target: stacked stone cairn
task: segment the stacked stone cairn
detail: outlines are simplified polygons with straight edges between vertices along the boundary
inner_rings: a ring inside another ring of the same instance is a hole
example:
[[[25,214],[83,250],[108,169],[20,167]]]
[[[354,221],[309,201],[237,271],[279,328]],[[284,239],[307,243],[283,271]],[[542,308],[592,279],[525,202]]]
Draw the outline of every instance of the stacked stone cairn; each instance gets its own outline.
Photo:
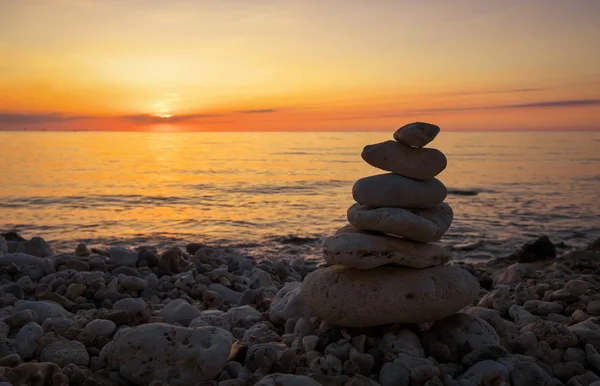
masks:
[[[449,228],[453,218],[453,210],[444,201],[448,189],[435,177],[446,168],[447,160],[443,153],[436,149],[423,147],[436,137],[440,130],[438,126],[416,121],[395,131],[393,140],[366,146],[361,157],[371,166],[390,172],[360,179],[353,186],[353,197],[357,203],[348,208],[347,216],[349,223],[324,241],[324,258],[328,266],[312,273],[303,281],[302,296],[314,314],[333,324],[349,327],[363,327],[395,323],[419,323],[436,321],[455,313],[476,299],[479,291],[479,282],[465,270],[445,264],[452,256],[437,243]]]

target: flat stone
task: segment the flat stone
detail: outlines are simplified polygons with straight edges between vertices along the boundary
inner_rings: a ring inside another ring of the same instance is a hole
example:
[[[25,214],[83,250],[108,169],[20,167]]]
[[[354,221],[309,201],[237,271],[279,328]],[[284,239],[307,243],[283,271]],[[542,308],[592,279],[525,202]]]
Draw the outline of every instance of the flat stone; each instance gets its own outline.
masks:
[[[3,255],[8,253],[8,244],[6,240],[3,236],[0,235],[0,255]]]
[[[214,327],[201,327],[191,328],[181,327],[160,323],[150,323],[128,329],[121,334],[116,334],[113,340],[104,346],[100,354],[101,361],[106,362],[108,369],[117,370],[121,376],[130,382],[137,385],[147,385],[154,381],[161,381],[174,386],[184,386],[191,385],[214,379],[225,367],[234,339],[230,333],[222,329]]]
[[[0,267],[17,266],[21,273],[36,281],[49,274],[55,272],[55,268],[53,263],[49,258],[45,258],[23,253],[7,253],[9,254],[0,255]]]
[[[34,322],[28,323],[20,329],[15,338],[17,354],[18,353],[22,359],[28,359],[33,357],[38,347],[40,341],[44,333],[43,328],[38,324]]]
[[[439,245],[428,243],[418,243],[396,237],[388,236],[378,233],[360,231],[349,224],[337,231],[335,235],[326,238],[323,244],[324,260],[331,265],[337,264],[359,269],[368,269],[384,265],[393,264],[416,268],[422,268],[444,264],[451,258],[451,254]]]
[[[471,347],[469,351],[478,349],[488,345],[500,345],[500,337],[490,324],[478,317],[462,313],[456,313],[436,322],[423,336],[421,340],[426,352],[441,362],[442,360],[457,363],[461,360],[465,350],[465,346]],[[442,358],[435,354],[436,348],[441,345],[446,345],[450,350],[450,354],[448,358]]]
[[[34,311],[37,317],[36,323],[43,324],[46,319],[56,317],[68,317],[73,315],[64,309],[61,305],[55,302],[46,300],[40,301],[36,301],[22,300],[15,303],[15,312],[26,310],[30,310]]]
[[[396,131],[393,136],[396,141],[409,146],[418,147],[422,147],[433,141],[440,131],[439,126],[422,122],[414,122],[403,126]]]
[[[321,383],[318,382],[307,376],[300,375],[284,374],[279,373],[276,373],[268,375],[255,384],[257,386],[277,386],[281,385],[296,386],[321,386]]]
[[[443,183],[436,179],[421,181],[390,173],[388,174],[380,174],[359,179],[354,185],[352,191],[353,197],[355,201],[363,205],[375,207],[425,208],[431,207],[439,204],[443,202],[447,194],[447,190]]]
[[[158,315],[166,322],[171,324],[175,323],[179,323],[184,326],[188,326],[192,320],[196,318],[201,315],[202,311],[190,304],[186,301],[182,299],[175,299],[169,303],[160,311]]]
[[[305,305],[301,296],[301,282],[289,282],[284,285],[277,293],[271,304],[269,311],[269,319],[276,324],[284,324],[288,319],[305,317],[310,315],[310,312]]]
[[[365,146],[361,155],[364,161],[374,167],[400,175],[419,180],[430,180],[443,171],[447,165],[447,160],[443,153],[436,149],[428,148],[414,148],[391,140],[384,142]]]
[[[102,319],[96,319],[89,322],[84,328],[85,332],[93,333],[95,335],[110,338],[116,330],[117,326],[113,321]]]
[[[125,248],[119,247],[112,247],[108,250],[110,257],[110,261],[117,266],[135,266],[138,261],[138,252],[130,250]]]
[[[507,368],[501,364],[495,361],[491,360],[484,360],[475,364],[467,369],[458,379],[460,381],[465,381],[470,383],[468,384],[480,385],[482,380],[486,375],[491,374],[497,372],[501,373],[507,380],[509,376],[509,372]]]
[[[458,311],[476,299],[478,295],[479,282],[465,270],[452,266],[439,266],[422,269],[392,266],[379,267],[367,270],[360,270],[339,266],[333,266],[314,271],[305,278],[301,292],[306,304],[316,315],[333,324],[350,327],[371,326],[394,323],[418,323],[439,320]]]
[[[444,203],[428,208],[414,209],[409,209],[386,207],[375,208],[361,205],[356,203],[351,206],[347,212],[347,218],[350,224],[357,228],[362,230],[377,231],[403,237],[407,239],[419,242],[428,242],[437,241],[448,231],[453,219],[453,212],[451,208],[448,204]]]
[[[85,346],[79,341],[60,340],[51,343],[42,350],[40,356],[40,361],[45,362],[50,362],[55,363],[61,367],[66,366],[71,363],[80,366],[88,366],[90,358]]]

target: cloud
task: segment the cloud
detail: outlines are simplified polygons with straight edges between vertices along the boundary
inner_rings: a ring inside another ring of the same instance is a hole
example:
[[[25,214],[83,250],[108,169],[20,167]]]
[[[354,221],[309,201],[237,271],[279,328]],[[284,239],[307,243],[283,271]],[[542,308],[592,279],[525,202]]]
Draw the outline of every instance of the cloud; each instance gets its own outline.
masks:
[[[53,112],[49,113],[36,113],[32,114],[14,113],[0,113],[0,124],[10,124],[14,125],[25,124],[39,124],[63,122],[78,120],[83,120],[93,118],[89,116],[69,115]]]
[[[278,111],[278,110],[273,108],[270,108],[266,109],[260,109],[248,110],[244,110],[238,111],[238,113],[243,114],[257,114],[274,113]]]
[[[507,105],[499,108],[528,108],[551,107],[565,107],[588,106],[593,106],[600,105],[600,99],[584,99],[582,100],[564,100],[543,102],[529,103],[525,104]]]
[[[145,114],[129,115],[122,116],[119,118],[127,120],[132,122],[145,124],[168,123],[177,123],[202,119],[209,118],[222,117],[226,115],[222,114],[202,114],[197,114],[176,115],[165,117]]]
[[[585,99],[581,100],[563,100],[517,104],[490,106],[468,107],[468,106],[444,108],[435,108],[412,110],[407,111],[404,113],[423,113],[446,112],[460,111],[481,110],[512,109],[528,109],[548,107],[570,107],[593,106],[600,105],[600,99]]]
[[[491,90],[469,91],[462,91],[441,93],[437,93],[432,95],[454,96],[469,95],[484,95],[497,94],[520,93],[527,93],[532,92],[543,91],[547,88],[518,88],[516,89],[507,89]]]

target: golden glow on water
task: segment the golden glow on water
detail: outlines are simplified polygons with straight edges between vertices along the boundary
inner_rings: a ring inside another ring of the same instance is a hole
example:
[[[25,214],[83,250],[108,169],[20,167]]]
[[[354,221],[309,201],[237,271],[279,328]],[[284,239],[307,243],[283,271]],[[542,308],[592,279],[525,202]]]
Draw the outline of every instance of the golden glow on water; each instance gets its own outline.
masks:
[[[38,235],[73,246],[74,239],[137,240],[142,236],[163,244],[175,239],[260,243],[268,246],[268,236],[295,234],[320,236],[331,232],[345,222],[345,211],[352,202],[351,187],[356,179],[379,172],[360,160],[362,146],[391,138],[390,133],[12,133],[0,133],[0,143],[6,144],[1,155],[0,228],[17,227],[29,235]],[[454,243],[485,239],[491,249],[503,250],[528,234],[549,233],[573,243],[582,242],[578,232],[594,236],[600,216],[597,205],[600,182],[598,175],[600,133],[452,133],[442,132],[433,144],[447,155],[450,166],[438,177],[451,189],[477,189],[481,194],[474,196],[448,195],[448,200],[457,216],[446,241]]]

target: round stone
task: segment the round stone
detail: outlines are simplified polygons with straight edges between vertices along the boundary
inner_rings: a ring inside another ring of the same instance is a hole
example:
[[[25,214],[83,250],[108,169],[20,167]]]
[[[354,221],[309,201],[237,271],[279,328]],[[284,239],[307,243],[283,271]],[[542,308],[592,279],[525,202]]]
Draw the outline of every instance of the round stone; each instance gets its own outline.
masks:
[[[410,146],[417,147],[422,147],[426,145],[436,137],[440,131],[439,126],[422,122],[415,122],[406,125],[398,129],[393,135],[394,139],[400,143]]]
[[[359,204],[355,204],[350,207],[347,212],[347,220],[355,227],[362,230],[377,231],[403,237],[407,239],[419,242],[430,242],[439,240],[448,230],[453,220],[453,211],[447,203],[443,203],[429,208],[415,209],[408,209],[385,207],[377,208],[364,206]]]
[[[302,287],[302,295],[305,302],[317,316],[333,324],[349,327],[362,327],[396,323],[424,323],[442,319],[458,311],[478,298],[479,284],[476,278],[463,269],[453,266],[443,265],[429,268],[421,269],[393,266],[387,266],[364,270],[360,270],[339,266],[333,266],[316,270],[305,278]]]
[[[395,141],[390,140],[385,142],[365,146],[361,155],[364,161],[374,167],[410,178],[421,180],[428,180],[433,178],[444,170],[447,165],[447,160],[443,153],[436,149],[428,148],[416,148],[404,145]]]
[[[447,194],[447,189],[438,179],[433,179],[425,181],[421,181],[390,173],[371,176],[360,179],[355,183],[352,190],[353,198],[359,203],[363,205],[375,207],[425,208],[432,207],[443,202]]]
[[[416,268],[423,268],[443,264],[450,259],[451,254],[439,245],[428,243],[418,243],[392,236],[388,236],[378,233],[361,231],[348,224],[339,230],[332,236],[325,239],[323,247],[325,261],[331,265],[337,264],[358,269],[368,269],[384,265],[393,264]]]

